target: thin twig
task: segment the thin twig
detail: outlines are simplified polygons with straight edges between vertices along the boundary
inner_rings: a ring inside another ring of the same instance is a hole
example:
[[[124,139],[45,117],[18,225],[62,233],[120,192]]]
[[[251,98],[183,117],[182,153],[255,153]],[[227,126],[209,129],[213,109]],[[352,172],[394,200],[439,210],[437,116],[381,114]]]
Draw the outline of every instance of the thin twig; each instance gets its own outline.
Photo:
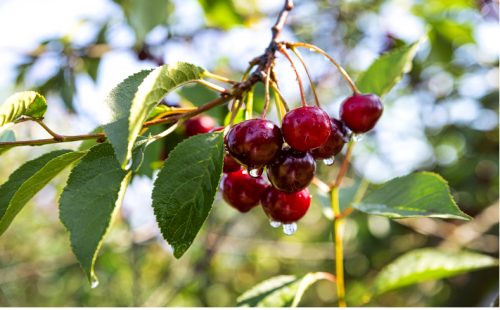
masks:
[[[268,63],[268,67],[264,78],[265,80],[265,102],[263,110],[261,116],[261,118],[265,118],[269,105],[270,100],[269,87],[270,81],[270,77],[271,63]]]
[[[302,63],[307,75],[310,82],[311,88],[315,98],[316,104],[319,108],[320,106],[320,105],[318,97],[315,86],[311,77],[308,71],[308,69],[301,55],[298,50],[294,47],[291,48],[291,49]]]
[[[292,59],[286,50],[287,49],[282,48],[281,47],[279,51],[284,55],[285,55],[291,64],[294,71],[296,75],[298,84],[299,84],[300,95],[301,95],[302,106],[306,108],[307,104],[305,97],[303,86],[300,76]]]
[[[200,76],[210,78],[212,78],[226,83],[234,85],[236,85],[239,83],[236,81],[234,81],[224,77],[205,71],[200,73]]]
[[[234,121],[235,118],[243,103],[243,98],[240,96],[236,98],[233,104],[233,109],[230,120],[229,124],[229,128],[232,128]]]
[[[180,123],[176,123],[174,124],[166,130],[161,133],[154,136],[152,138],[148,143],[148,145],[153,142],[157,140],[166,136],[171,133],[177,128],[178,128],[179,124]]]
[[[332,187],[339,187],[342,181],[342,180],[346,173],[348,168],[353,147],[355,142],[351,141],[348,145],[347,151],[343,161],[342,165],[335,181],[336,182],[330,182],[329,186]]]
[[[34,121],[44,128],[56,141],[61,141],[63,140],[63,136],[59,135],[54,132],[49,128],[47,126],[43,121],[37,118],[29,118]]]
[[[271,86],[274,90],[279,96],[284,107],[286,112],[289,112],[290,110],[290,109],[283,96],[279,89],[277,84],[273,81],[271,80],[270,82]]]
[[[326,56],[338,69],[349,84],[352,90],[356,95],[360,95],[361,93],[357,88],[352,80],[345,70],[330,56],[325,52],[316,46],[310,44],[299,42],[280,42],[283,44],[288,48],[291,48],[296,46],[299,47],[305,47],[313,50]]]

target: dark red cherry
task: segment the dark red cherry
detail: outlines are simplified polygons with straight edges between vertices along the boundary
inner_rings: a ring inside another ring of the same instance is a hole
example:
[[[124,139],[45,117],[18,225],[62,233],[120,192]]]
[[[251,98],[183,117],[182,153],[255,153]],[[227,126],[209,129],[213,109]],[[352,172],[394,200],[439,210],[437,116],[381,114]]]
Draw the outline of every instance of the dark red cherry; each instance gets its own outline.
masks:
[[[263,193],[261,202],[265,213],[271,220],[280,222],[285,224],[295,222],[301,219],[307,212],[309,208],[311,200],[311,196],[307,188],[296,193],[288,195],[270,186]]]
[[[343,101],[340,107],[340,118],[351,131],[355,133],[365,133],[373,128],[383,113],[383,105],[379,97],[373,94],[363,94],[361,95],[354,95]]]
[[[281,130],[278,126],[269,120],[261,119],[251,119],[239,123],[235,125],[230,129],[225,138],[226,146],[229,153],[235,160],[241,164],[246,166],[249,170],[261,168],[277,157],[282,147],[283,141]]]
[[[311,152],[300,152],[287,147],[282,150],[278,158],[267,166],[267,172],[268,178],[272,185],[277,189],[288,194],[295,193],[307,187],[311,182],[315,175],[316,166],[314,157],[312,156]]]
[[[246,170],[241,170],[233,173],[224,174],[221,181],[221,190],[225,201],[233,207],[243,213],[247,212],[259,204],[261,196],[268,185],[264,177],[254,178],[249,176]]]
[[[207,133],[211,130],[216,126],[216,124],[212,117],[211,117],[207,115],[202,115],[202,116],[194,118],[189,119],[184,122],[185,129],[186,133],[189,137],[194,136],[198,134],[203,134]]]
[[[226,154],[224,157],[223,173],[229,173],[238,171],[241,169],[241,165],[234,160],[229,154]]]
[[[330,118],[331,126],[331,132],[329,137],[327,141],[322,145],[318,148],[312,151],[312,155],[317,159],[328,159],[340,153],[345,143],[348,142],[347,133],[346,127],[344,126],[343,122],[334,118]]]
[[[325,111],[318,107],[301,107],[288,112],[284,117],[282,123],[282,130],[284,139],[293,149],[305,152],[317,148],[327,141],[331,130],[330,119]]]

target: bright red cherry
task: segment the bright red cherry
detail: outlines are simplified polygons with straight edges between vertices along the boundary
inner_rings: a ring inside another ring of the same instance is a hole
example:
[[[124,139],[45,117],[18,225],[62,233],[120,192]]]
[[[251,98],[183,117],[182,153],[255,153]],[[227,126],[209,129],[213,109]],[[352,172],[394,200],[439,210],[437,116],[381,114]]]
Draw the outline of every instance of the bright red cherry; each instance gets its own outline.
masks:
[[[282,130],[285,141],[294,149],[303,152],[312,150],[319,147],[328,140],[331,130],[330,119],[325,111],[318,107],[301,107],[288,112],[284,117],[282,123]]]
[[[373,128],[383,113],[383,105],[379,97],[373,94],[363,94],[359,95],[354,95],[343,101],[340,107],[340,118],[353,133],[365,133]]]
[[[308,186],[311,182],[315,175],[316,166],[314,157],[312,156],[311,152],[301,152],[288,148],[284,148],[277,159],[271,163],[267,165],[267,174],[269,180],[275,188],[288,194],[299,192]]]
[[[348,142],[347,131],[342,121],[333,118],[330,119],[331,125],[331,132],[329,137],[327,141],[322,145],[318,148],[312,151],[312,155],[317,159],[329,159],[340,153],[345,143]]]
[[[249,176],[246,170],[241,170],[233,173],[224,174],[221,181],[221,190],[225,201],[233,207],[243,213],[247,212],[259,204],[261,196],[268,185],[264,177],[254,178]]]
[[[229,154],[226,154],[224,157],[223,173],[229,173],[238,171],[241,169],[241,165],[234,160]]]
[[[196,118],[192,118],[187,120],[184,122],[185,130],[186,133],[189,137],[194,136],[198,134],[204,134],[210,132],[216,125],[216,124],[212,117],[211,117],[207,115],[203,115],[201,116]]]
[[[230,129],[225,138],[226,146],[229,153],[236,161],[245,166],[250,170],[259,169],[277,157],[282,147],[283,141],[281,130],[277,125],[270,121],[265,119],[251,119],[239,123],[235,125]]]
[[[307,188],[296,193],[288,195],[270,186],[263,193],[261,202],[265,213],[271,220],[283,223],[284,224],[296,222],[302,218],[307,212],[309,208],[311,200],[311,196]]]

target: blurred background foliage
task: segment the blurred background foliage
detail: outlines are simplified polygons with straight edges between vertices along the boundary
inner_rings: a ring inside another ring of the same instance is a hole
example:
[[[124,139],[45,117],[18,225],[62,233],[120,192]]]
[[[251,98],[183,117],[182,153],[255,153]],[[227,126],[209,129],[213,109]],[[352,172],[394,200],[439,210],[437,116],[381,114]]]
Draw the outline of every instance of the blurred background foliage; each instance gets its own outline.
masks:
[[[499,163],[498,92],[498,2],[483,0],[296,0],[282,39],[314,43],[338,60],[354,78],[382,54],[412,43],[428,32],[428,40],[421,46],[413,63],[413,70],[384,98],[385,112],[378,125],[354,149],[353,169],[349,170],[342,195],[348,195],[363,177],[371,183],[370,188],[395,177],[422,170],[437,172],[449,182],[454,199],[462,210],[477,219],[472,222],[426,219],[394,221],[355,212],[346,220],[345,257],[347,300],[349,305],[360,305],[376,274],[385,265],[409,250],[425,247],[462,248],[498,257],[498,167]],[[272,229],[259,207],[241,216],[218,196],[212,213],[192,247],[182,259],[176,260],[159,233],[151,207],[152,179],[171,149],[186,137],[181,127],[173,134],[148,148],[144,164],[127,191],[120,216],[105,241],[97,259],[96,270],[101,285],[91,290],[69,247],[68,236],[58,219],[57,201],[69,172],[59,176],[35,197],[0,240],[0,306],[234,306],[239,295],[256,284],[273,276],[321,271],[334,273],[333,246],[331,242],[331,213],[326,196],[310,186],[314,199],[309,212],[299,223],[298,233],[288,237],[278,229]],[[99,102],[121,80],[139,70],[176,61],[185,61],[200,65],[217,74],[239,80],[249,61],[263,52],[271,36],[270,28],[283,4],[283,0],[94,0],[86,2],[53,0],[47,1],[11,0],[0,3],[0,20],[12,30],[0,34],[0,50],[3,75],[0,79],[0,102],[16,91],[32,89],[46,96],[49,106],[45,123],[60,134],[80,134],[92,131],[99,123]],[[367,304],[371,306],[487,306],[498,294],[498,269],[489,269],[443,280],[426,282],[386,294]],[[322,105],[331,117],[338,117],[339,104],[349,93],[349,88],[335,69],[322,56],[304,51],[303,55],[316,84]],[[20,146],[0,156],[0,184],[23,162],[53,149],[77,148],[79,142],[33,148]],[[166,97],[162,105],[199,106],[217,95],[196,84]],[[321,280],[306,291],[300,306],[336,306],[335,284]],[[281,89],[289,104],[299,106],[299,91],[290,65],[279,56],[277,70]],[[13,128],[19,139],[43,138],[47,135],[33,124],[24,123]],[[339,163],[330,168],[318,162],[318,177],[327,183],[336,176]],[[208,113],[222,126],[228,110],[226,104]],[[257,89],[255,110],[262,109],[263,87]],[[274,108],[268,117],[278,122]],[[308,99],[312,99],[310,89],[306,86]]]

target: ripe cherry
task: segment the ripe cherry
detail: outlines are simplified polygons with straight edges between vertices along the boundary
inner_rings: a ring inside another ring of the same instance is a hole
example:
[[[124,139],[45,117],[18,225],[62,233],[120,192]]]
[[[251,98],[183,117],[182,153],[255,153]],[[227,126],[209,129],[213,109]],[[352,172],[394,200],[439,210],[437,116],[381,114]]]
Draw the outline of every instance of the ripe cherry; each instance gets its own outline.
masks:
[[[272,220],[286,224],[295,222],[301,219],[307,212],[309,208],[311,200],[311,196],[307,188],[296,193],[287,195],[271,186],[269,186],[264,192],[262,196],[262,206],[267,216]]]
[[[189,137],[194,136],[198,134],[203,134],[207,133],[215,127],[216,125],[215,121],[210,116],[206,115],[202,115],[202,116],[195,118],[189,119],[184,122],[185,130],[186,133]]]
[[[277,189],[288,194],[295,193],[307,187],[311,182],[315,175],[316,166],[314,157],[312,156],[311,152],[301,152],[288,148],[283,148],[278,158],[267,166],[267,172],[268,178],[272,185]]]
[[[241,169],[241,165],[234,160],[229,154],[226,154],[224,157],[223,173],[229,173],[238,171]]]
[[[373,128],[382,114],[383,112],[383,105],[379,97],[373,94],[361,94],[359,95],[354,95],[343,101],[340,107],[340,116],[342,120],[349,129],[358,134],[367,132]]]
[[[243,165],[247,166],[248,170],[260,169],[268,163],[277,157],[282,147],[283,141],[281,130],[278,126],[269,120],[261,119],[251,119],[239,123],[235,125],[230,129],[225,138],[226,146],[229,153],[236,161]]]
[[[282,128],[284,139],[293,149],[305,152],[317,148],[327,141],[331,131],[330,119],[325,111],[318,107],[301,107],[288,112],[284,117],[282,123]]]
[[[264,177],[254,178],[249,176],[246,170],[241,170],[233,173],[224,174],[221,181],[221,190],[225,201],[233,207],[243,213],[247,212],[259,204],[261,196],[268,185]]]
[[[331,132],[329,137],[327,141],[322,145],[318,148],[312,151],[312,155],[317,159],[329,159],[340,153],[345,143],[348,142],[347,131],[345,126],[342,121],[332,118],[330,119],[331,127]]]

